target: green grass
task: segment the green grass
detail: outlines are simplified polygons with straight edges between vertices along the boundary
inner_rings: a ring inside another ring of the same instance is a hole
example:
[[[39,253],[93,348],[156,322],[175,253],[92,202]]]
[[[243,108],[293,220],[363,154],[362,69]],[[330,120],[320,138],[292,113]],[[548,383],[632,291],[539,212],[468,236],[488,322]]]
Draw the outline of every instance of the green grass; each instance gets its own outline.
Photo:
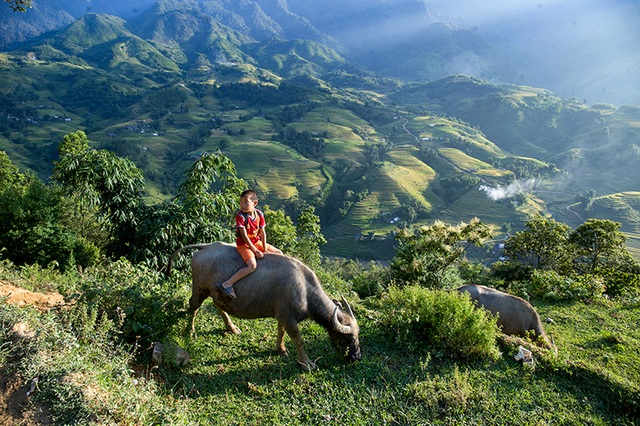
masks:
[[[17,308],[0,302],[0,316],[4,325],[23,320],[41,332],[31,343],[15,342],[8,352],[9,333],[2,333],[0,365],[4,372],[19,372],[27,378],[37,374],[41,383],[31,402],[51,407],[58,423],[108,424],[165,424],[274,425],[335,423],[349,425],[390,424],[559,424],[580,425],[635,424],[640,418],[640,334],[637,325],[640,319],[638,301],[554,302],[531,301],[543,317],[554,321],[546,326],[558,346],[559,355],[536,349],[534,366],[524,365],[514,360],[519,340],[503,339],[499,346],[503,356],[496,361],[468,361],[444,351],[433,342],[413,342],[409,347],[399,334],[383,325],[376,303],[352,299],[352,305],[359,322],[363,360],[349,365],[335,352],[324,329],[309,320],[300,324],[308,355],[317,362],[319,369],[310,373],[302,372],[293,355],[288,358],[275,355],[276,322],[272,319],[233,320],[243,331],[240,335],[226,334],[215,309],[206,301],[196,321],[197,336],[188,339],[181,333],[186,319],[179,320],[166,339],[187,349],[193,361],[185,368],[149,366],[150,349],[140,347],[135,358],[130,346],[111,345],[99,320],[75,319],[71,328],[56,311],[39,313],[29,307]],[[28,268],[22,270],[0,267],[0,278],[35,290],[55,288],[71,292],[80,281],[93,279],[91,273],[61,277],[54,272]],[[186,301],[189,286],[187,279],[176,291]],[[325,283],[326,292],[336,297],[337,287]],[[288,338],[285,343],[293,354],[293,346]]]

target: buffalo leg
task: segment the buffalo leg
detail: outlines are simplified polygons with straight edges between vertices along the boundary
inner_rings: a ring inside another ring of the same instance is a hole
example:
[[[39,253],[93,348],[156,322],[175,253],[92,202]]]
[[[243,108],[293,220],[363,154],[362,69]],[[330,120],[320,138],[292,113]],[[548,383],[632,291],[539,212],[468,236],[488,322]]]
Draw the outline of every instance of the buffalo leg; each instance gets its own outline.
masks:
[[[285,356],[289,356],[289,353],[284,343],[285,329],[284,325],[279,321],[278,322],[278,330],[276,346],[276,352],[281,355]]]
[[[223,310],[219,307],[216,304],[215,306],[219,314],[222,318],[225,324],[227,331],[227,332],[235,334],[240,334],[241,330],[232,322],[230,317],[227,312]]]
[[[189,330],[192,336],[195,334],[195,318],[202,304],[209,294],[198,289],[197,290],[194,285],[192,288],[192,294],[189,301],[190,321]]]
[[[304,349],[304,344],[303,340],[300,335],[297,323],[288,322],[284,324],[284,328],[291,339],[298,352],[297,358],[298,362],[304,370],[309,371],[316,369],[316,365],[313,361],[309,359]]]

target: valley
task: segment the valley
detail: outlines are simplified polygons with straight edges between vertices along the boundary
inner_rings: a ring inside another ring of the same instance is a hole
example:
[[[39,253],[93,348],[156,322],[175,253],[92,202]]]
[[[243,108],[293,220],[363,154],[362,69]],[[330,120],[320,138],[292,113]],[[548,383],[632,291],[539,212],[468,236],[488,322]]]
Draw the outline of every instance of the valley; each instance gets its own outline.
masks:
[[[411,82],[377,76],[316,41],[256,40],[198,10],[161,3],[130,22],[109,15],[87,14],[62,30],[0,54],[0,148],[17,164],[46,180],[57,157],[57,145],[65,134],[83,129],[94,147],[113,151],[134,161],[145,173],[148,197],[159,202],[175,193],[187,169],[202,152],[220,152],[234,161],[239,176],[262,194],[262,202],[295,218],[303,205],[314,205],[328,242],[322,249],[325,255],[367,259],[388,259],[393,253],[394,233],[399,227],[418,226],[440,219],[453,224],[477,217],[496,228],[496,240],[520,228],[534,214],[550,215],[574,227],[590,217],[620,221],[634,256],[640,257],[640,219],[636,191],[640,186],[640,107],[600,104],[591,106],[577,100],[560,97],[547,90],[526,86],[493,83],[461,74],[433,81]],[[193,31],[182,31],[179,22],[191,22]]]

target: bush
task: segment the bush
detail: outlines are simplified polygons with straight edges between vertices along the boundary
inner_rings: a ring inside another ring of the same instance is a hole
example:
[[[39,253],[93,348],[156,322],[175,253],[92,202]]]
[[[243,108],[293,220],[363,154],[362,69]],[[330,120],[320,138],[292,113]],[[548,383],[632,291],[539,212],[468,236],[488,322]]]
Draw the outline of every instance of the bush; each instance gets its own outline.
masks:
[[[640,295],[640,274],[610,269],[598,271],[600,276],[601,276],[605,279],[606,293],[611,296],[636,296]]]
[[[373,296],[380,296],[384,290],[388,287],[392,279],[390,269],[377,263],[372,263],[369,268],[356,275],[353,279],[353,290],[362,298]]]
[[[527,294],[533,297],[539,297],[558,300],[584,300],[601,298],[605,290],[604,281],[601,277],[589,274],[572,277],[561,275],[554,271],[548,270],[535,270],[533,273],[529,282],[523,285]]]
[[[109,265],[108,269],[96,270],[79,288],[78,302],[96,309],[101,316],[105,312],[108,317],[122,324],[122,331],[124,339],[129,342],[137,342],[142,345],[148,345],[168,335],[186,311],[186,303],[189,297],[185,289],[181,291],[177,280],[187,281],[185,277],[177,276],[168,282],[159,272],[141,265],[135,266],[122,259]]]
[[[455,292],[425,289],[418,286],[411,286],[401,289],[392,286],[382,299],[383,321],[396,331],[399,345],[428,343],[456,357],[497,359],[500,355],[496,345],[496,338],[499,332],[495,320],[487,311],[475,308],[470,299]]]

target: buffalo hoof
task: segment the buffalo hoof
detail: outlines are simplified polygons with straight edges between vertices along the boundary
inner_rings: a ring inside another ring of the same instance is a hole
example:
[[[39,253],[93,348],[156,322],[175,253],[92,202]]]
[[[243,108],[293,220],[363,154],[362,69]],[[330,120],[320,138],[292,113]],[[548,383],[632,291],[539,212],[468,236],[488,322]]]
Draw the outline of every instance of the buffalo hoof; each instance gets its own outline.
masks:
[[[234,325],[231,327],[227,327],[226,332],[230,334],[241,334],[241,330],[236,326]]]
[[[309,372],[317,369],[317,368],[316,364],[312,361],[310,360],[306,362],[306,363],[299,360],[298,361],[299,365],[300,363],[301,368],[307,372]]]
[[[277,348],[276,351],[279,355],[287,357],[290,355],[289,351],[285,348]]]

